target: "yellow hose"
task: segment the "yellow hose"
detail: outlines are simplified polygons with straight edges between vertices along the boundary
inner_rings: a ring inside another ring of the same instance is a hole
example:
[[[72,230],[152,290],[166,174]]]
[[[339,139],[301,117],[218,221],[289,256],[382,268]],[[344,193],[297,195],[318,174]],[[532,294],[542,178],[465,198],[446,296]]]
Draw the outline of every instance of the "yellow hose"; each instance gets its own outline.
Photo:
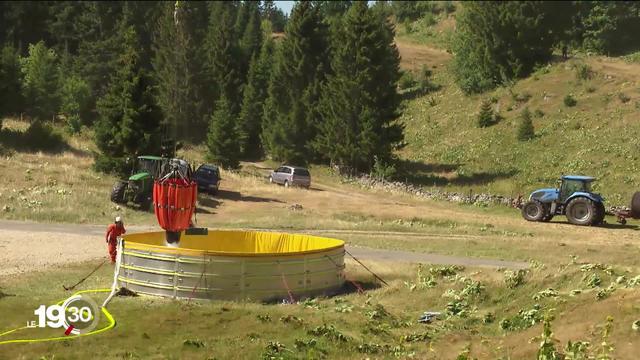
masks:
[[[84,334],[80,334],[75,336],[71,336],[57,337],[37,339],[18,339],[12,340],[0,341],[0,345],[4,344],[17,343],[28,343],[50,341],[66,340],[70,340],[76,338],[86,336],[93,335],[104,332],[111,329],[115,326],[116,322],[112,315],[105,307],[101,307],[102,312],[110,324],[104,327]],[[72,296],[78,295],[84,293],[111,292],[111,289],[96,289],[92,290],[84,290],[76,292]],[[0,334],[0,337],[13,333],[13,332],[27,328],[26,326],[25,326],[10,330]],[[63,300],[55,303],[59,305],[65,301]]]

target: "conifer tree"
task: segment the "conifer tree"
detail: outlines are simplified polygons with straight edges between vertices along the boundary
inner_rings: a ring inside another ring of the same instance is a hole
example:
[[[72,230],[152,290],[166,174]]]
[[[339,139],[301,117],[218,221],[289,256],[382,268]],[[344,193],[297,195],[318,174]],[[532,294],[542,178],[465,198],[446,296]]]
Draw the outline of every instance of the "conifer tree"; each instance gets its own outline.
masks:
[[[135,30],[128,26],[124,26],[120,31],[124,51],[118,57],[118,69],[112,77],[106,94],[98,102],[98,109],[99,117],[95,126],[95,138],[99,151],[95,157],[95,166],[98,170],[111,173],[125,174],[129,170],[125,158],[146,154],[160,154],[161,134],[159,130],[160,111],[155,105],[151,90],[151,82],[148,75],[141,65],[138,52],[139,48]]]
[[[302,164],[314,157],[313,149],[310,145],[316,134],[318,122],[316,110],[319,96],[320,83],[324,80],[329,69],[328,58],[327,28],[317,8],[308,2],[298,2],[294,7],[285,31],[286,35],[279,47],[275,57],[273,73],[270,79],[269,96],[265,108],[262,139],[266,150],[276,160]]]
[[[455,56],[452,67],[458,85],[466,93],[482,92],[506,81],[529,74],[536,64],[543,63],[550,59],[555,36],[547,25],[550,20],[550,13],[558,10],[544,2],[526,1],[517,2],[466,2],[457,16],[457,28],[453,43]]]
[[[220,97],[224,96],[227,100],[231,114],[237,114],[240,107],[240,98],[239,94],[241,82],[241,78],[238,70],[237,61],[239,57],[238,40],[234,28],[235,4],[228,2],[214,2],[210,7],[210,15],[208,33],[205,42],[205,50],[207,53],[207,58],[208,66],[206,71],[210,86],[213,90],[208,94],[204,94],[209,102],[215,103]]]
[[[224,95],[215,103],[215,110],[211,118],[209,130],[207,138],[208,160],[221,166],[226,169],[236,169],[239,165],[238,159],[239,153],[239,147],[235,127],[234,116],[231,110],[230,104]]]
[[[0,51],[0,119],[4,116],[18,114],[23,108],[23,99],[21,89],[22,76],[18,52],[13,46],[6,44]]]
[[[522,112],[520,117],[520,121],[517,132],[517,139],[520,141],[526,141],[534,138],[535,132],[530,112],[528,108],[525,108]]]
[[[247,8],[247,15],[248,17],[246,25],[242,33],[238,33],[238,36],[241,36],[239,42],[239,49],[242,57],[240,73],[244,76],[248,73],[249,65],[254,55],[259,53],[261,47],[263,34],[262,35],[261,21],[259,9],[259,4],[256,2],[245,2],[243,7]]]
[[[323,89],[320,105],[320,111],[323,119],[316,145],[320,153],[331,162],[356,172],[370,170],[374,158],[383,163],[392,162],[393,150],[401,146],[403,138],[402,127],[395,122],[398,115],[399,98],[396,90],[399,77],[399,53],[393,41],[393,27],[363,2],[355,2],[343,19],[341,31],[336,32],[332,65],[332,73]]]
[[[194,78],[198,72],[198,65],[192,39],[186,28],[189,13],[183,8],[175,8],[174,3],[166,3],[163,15],[159,19],[154,38],[154,49],[155,55],[153,61],[156,100],[164,115],[164,125],[173,140],[183,139],[194,140],[203,140],[202,134],[207,127],[201,126],[201,119],[198,115],[201,101]]]
[[[59,85],[57,55],[54,50],[46,47],[43,41],[29,45],[29,53],[27,57],[21,59],[21,68],[23,76],[22,90],[25,100],[27,113],[33,118],[37,120],[47,120],[52,118],[56,113],[59,107],[58,89]]]
[[[491,126],[493,123],[493,111],[491,105],[491,100],[485,99],[481,104],[480,111],[478,115],[478,126],[482,128]]]
[[[244,88],[242,107],[238,119],[238,139],[240,143],[241,152],[244,157],[250,158],[254,158],[262,155],[262,147],[260,138],[260,134],[262,129],[262,119],[264,112],[264,105],[268,94],[267,89],[269,79],[271,71],[274,48],[273,40],[269,39],[265,41],[259,54],[254,55],[249,68],[248,81]]]

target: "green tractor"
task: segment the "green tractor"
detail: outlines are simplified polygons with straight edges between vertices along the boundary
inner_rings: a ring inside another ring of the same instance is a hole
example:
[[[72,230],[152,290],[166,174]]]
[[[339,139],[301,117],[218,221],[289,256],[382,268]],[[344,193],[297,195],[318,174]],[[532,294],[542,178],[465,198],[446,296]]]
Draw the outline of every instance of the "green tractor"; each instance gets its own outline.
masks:
[[[158,178],[170,170],[170,164],[173,163],[181,167],[186,167],[190,172],[190,167],[186,161],[178,159],[173,159],[155,156],[139,156],[132,175],[126,180],[120,180],[114,184],[111,194],[111,201],[118,204],[125,204],[132,202],[141,206],[141,208],[149,208],[152,202],[153,181]]]

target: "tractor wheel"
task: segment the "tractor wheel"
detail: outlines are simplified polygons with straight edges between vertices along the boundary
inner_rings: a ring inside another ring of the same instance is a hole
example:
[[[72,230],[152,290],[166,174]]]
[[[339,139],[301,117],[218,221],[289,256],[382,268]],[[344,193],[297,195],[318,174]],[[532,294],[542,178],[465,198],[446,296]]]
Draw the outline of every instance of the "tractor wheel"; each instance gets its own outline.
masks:
[[[631,205],[631,214],[634,219],[636,219],[640,218],[640,192],[635,192],[632,198]]]
[[[596,208],[596,217],[594,221],[593,225],[599,225],[604,223],[604,218],[606,214],[606,211],[603,203],[599,202],[595,204]]]
[[[597,205],[591,200],[587,198],[583,197],[577,197],[570,201],[567,206],[565,214],[569,222],[576,225],[581,225],[585,226],[594,225],[598,215]]]
[[[541,221],[545,216],[545,210],[541,203],[536,201],[530,201],[525,203],[521,211],[523,218],[528,221]]]
[[[127,186],[127,182],[123,181],[119,181],[114,184],[114,185],[111,192],[111,201],[115,203],[122,204],[126,203],[125,194],[125,193]]]

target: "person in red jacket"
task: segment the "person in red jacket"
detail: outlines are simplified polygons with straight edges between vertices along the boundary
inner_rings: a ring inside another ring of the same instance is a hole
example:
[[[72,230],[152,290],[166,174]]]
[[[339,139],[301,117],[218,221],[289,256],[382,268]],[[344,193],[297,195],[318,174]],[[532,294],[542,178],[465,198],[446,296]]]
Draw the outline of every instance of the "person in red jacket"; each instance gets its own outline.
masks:
[[[106,237],[106,241],[108,245],[108,250],[112,263],[115,263],[116,259],[117,251],[117,238],[127,232],[123,224],[121,217],[117,216],[115,219],[115,223],[109,225],[107,230]]]

